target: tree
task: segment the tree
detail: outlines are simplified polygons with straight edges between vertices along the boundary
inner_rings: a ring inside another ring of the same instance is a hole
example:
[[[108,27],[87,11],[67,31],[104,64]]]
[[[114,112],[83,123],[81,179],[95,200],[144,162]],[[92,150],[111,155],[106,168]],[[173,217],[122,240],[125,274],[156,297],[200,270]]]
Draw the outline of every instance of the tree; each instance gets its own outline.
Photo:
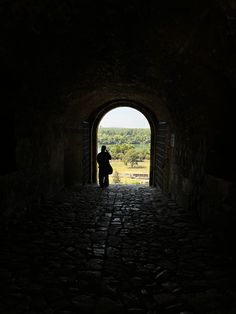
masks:
[[[107,144],[105,145],[112,144],[150,144],[150,129],[141,129],[135,128],[137,129],[125,128],[99,128],[98,131],[98,144],[100,145]]]
[[[129,162],[131,166],[133,169],[134,165],[138,165],[139,157],[139,156],[138,152],[134,149],[129,149],[131,150],[128,150],[124,156],[123,160],[125,165],[127,165]]]
[[[113,182],[116,184],[120,183],[120,180],[119,173],[115,170],[112,177],[113,178]]]
[[[150,159],[150,153],[148,149],[143,149],[139,151],[139,157],[140,161],[144,161],[146,159]]]
[[[131,149],[134,149],[134,146],[130,144],[120,144],[118,145],[113,145],[111,148],[111,152],[113,160],[114,159],[118,159],[122,160],[126,152]]]

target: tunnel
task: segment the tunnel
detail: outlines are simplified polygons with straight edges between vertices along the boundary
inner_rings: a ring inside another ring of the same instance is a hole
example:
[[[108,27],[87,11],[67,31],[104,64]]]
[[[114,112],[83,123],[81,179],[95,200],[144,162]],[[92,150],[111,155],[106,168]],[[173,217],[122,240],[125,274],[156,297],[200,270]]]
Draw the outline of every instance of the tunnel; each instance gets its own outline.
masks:
[[[234,147],[236,64],[235,58],[236,6],[233,0],[166,1],[82,0],[32,2],[23,1],[3,1],[0,5],[2,28],[0,44],[1,82],[1,137],[0,196],[1,258],[0,277],[2,284],[0,299],[0,313],[39,313],[62,314],[85,313],[182,313],[231,314],[236,311],[234,281],[235,244],[235,152]],[[150,172],[150,186],[110,186],[104,191],[97,185],[97,129],[102,117],[111,110],[125,105],[141,112],[149,122],[151,131]]]

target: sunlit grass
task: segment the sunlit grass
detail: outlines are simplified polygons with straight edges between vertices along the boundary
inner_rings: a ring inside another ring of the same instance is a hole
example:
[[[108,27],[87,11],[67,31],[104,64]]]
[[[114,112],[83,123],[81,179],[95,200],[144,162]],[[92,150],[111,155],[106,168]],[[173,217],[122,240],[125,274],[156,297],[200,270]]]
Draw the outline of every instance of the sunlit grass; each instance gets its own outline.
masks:
[[[129,164],[127,167],[124,163],[125,162],[115,160],[111,160],[111,162],[110,162],[113,168],[113,172],[114,171],[116,170],[119,174],[126,173],[132,174],[133,173],[149,174],[149,169],[150,161],[148,160],[142,161],[144,162],[139,162],[138,165],[132,168]]]
[[[136,166],[132,168],[130,165],[126,165],[121,161],[115,160],[111,160],[111,164],[113,168],[113,174],[109,176],[110,178],[110,184],[114,184],[113,177],[114,172],[117,171],[119,175],[120,181],[119,185],[120,184],[144,184],[148,185],[149,183],[149,173],[150,161],[148,160],[142,161],[144,162],[139,162]],[[144,178],[142,178],[132,177],[132,174],[145,174],[148,176]]]
[[[125,165],[124,162],[117,160],[111,160],[111,165],[113,169],[113,174],[110,175],[110,184],[114,184],[113,177],[115,171],[117,171],[119,175],[120,181],[119,185],[120,184],[149,184],[149,173],[150,161],[148,160],[144,160],[143,162],[139,162],[136,166],[132,168],[130,165]],[[148,175],[144,178],[135,177],[131,176],[134,174],[144,174]]]

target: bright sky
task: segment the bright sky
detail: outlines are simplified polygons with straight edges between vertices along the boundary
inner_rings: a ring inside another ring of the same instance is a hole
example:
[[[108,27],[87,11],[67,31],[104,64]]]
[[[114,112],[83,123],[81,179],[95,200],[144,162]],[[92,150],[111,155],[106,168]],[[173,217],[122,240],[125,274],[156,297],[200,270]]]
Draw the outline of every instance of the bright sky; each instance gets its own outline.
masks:
[[[100,122],[99,126],[106,127],[111,127],[130,128],[150,128],[150,126],[147,120],[143,114],[137,110],[129,107],[119,107],[110,111],[104,116]]]

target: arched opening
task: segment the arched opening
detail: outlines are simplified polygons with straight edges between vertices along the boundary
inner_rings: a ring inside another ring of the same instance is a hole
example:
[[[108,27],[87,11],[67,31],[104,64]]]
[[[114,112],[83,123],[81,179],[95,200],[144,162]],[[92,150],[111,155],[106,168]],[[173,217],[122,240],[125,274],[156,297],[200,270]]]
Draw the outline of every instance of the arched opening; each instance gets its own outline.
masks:
[[[100,152],[102,145],[106,146],[107,151],[111,154],[112,158],[110,162],[114,172],[110,176],[110,184],[138,184],[149,185],[150,173],[150,156],[151,134],[150,124],[144,115],[138,110],[130,107],[120,106],[111,110],[102,117],[98,126],[97,135],[97,145],[98,143],[97,151]]]
[[[149,174],[148,173],[149,180],[149,185],[155,185],[155,179],[154,177],[156,165],[155,159],[156,153],[155,155],[156,145],[156,131],[158,123],[155,119],[154,115],[141,104],[139,103],[128,101],[117,101],[110,103],[106,104],[99,109],[94,115],[91,120],[91,157],[90,155],[91,161],[91,183],[97,183],[97,164],[96,159],[98,143],[98,139],[97,137],[99,125],[103,117],[109,112],[113,109],[121,107],[127,107],[132,108],[138,110],[142,114],[143,114],[147,121],[150,127],[150,151]]]

